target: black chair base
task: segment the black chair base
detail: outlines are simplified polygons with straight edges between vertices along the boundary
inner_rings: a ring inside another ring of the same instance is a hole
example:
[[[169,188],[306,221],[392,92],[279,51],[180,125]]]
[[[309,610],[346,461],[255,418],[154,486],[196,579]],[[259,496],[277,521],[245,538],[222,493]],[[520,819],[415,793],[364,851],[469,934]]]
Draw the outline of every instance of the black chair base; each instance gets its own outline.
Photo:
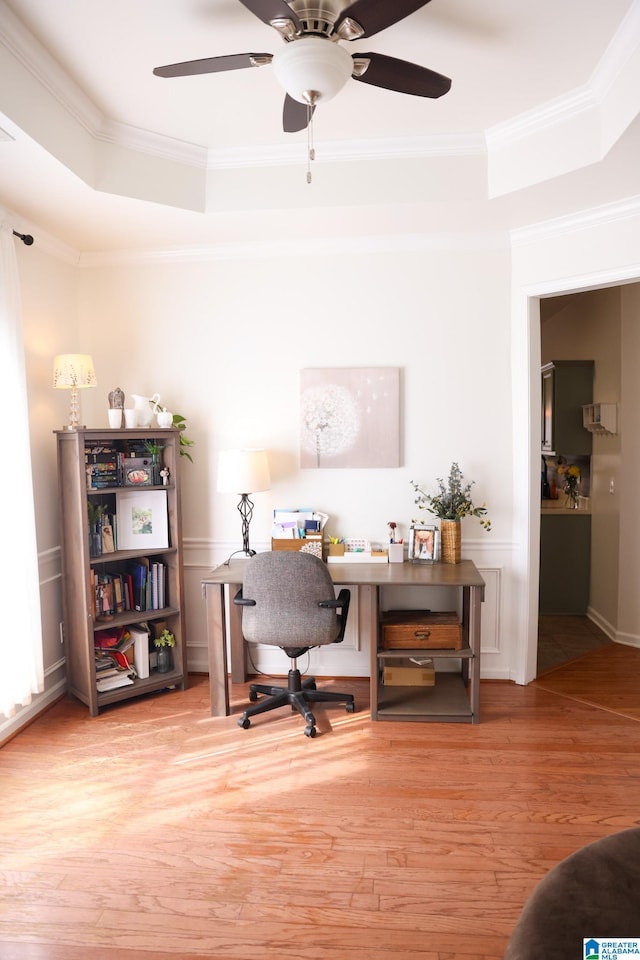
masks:
[[[253,682],[249,687],[249,698],[252,702],[257,701],[259,693],[265,695],[265,699],[259,701],[253,706],[246,709],[238,721],[238,725],[244,729],[248,729],[250,725],[250,718],[258,714],[270,711],[288,705],[299,712],[306,722],[305,735],[312,738],[316,736],[316,720],[310,708],[310,703],[321,702],[333,702],[344,703],[347,712],[353,713],[356,709],[353,695],[321,690],[317,690],[315,678],[309,676],[302,681],[299,669],[290,669],[288,676],[288,686],[284,687]]]

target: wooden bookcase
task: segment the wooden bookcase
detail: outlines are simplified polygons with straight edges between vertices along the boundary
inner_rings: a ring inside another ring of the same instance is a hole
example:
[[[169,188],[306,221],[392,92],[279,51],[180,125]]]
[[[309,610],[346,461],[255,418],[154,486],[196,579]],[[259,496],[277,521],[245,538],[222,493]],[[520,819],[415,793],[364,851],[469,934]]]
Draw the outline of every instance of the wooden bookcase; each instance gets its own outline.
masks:
[[[62,572],[63,626],[69,692],[87,705],[92,716],[96,716],[103,706],[167,688],[185,688],[187,684],[186,651],[179,462],[179,429],[80,429],[76,431],[56,431],[57,442]],[[84,449],[94,449],[103,445],[126,455],[144,442],[155,441],[160,447],[158,472],[163,466],[169,470],[168,484],[163,485],[159,473],[145,491],[166,491],[168,546],[143,550],[129,549],[91,556],[88,503],[105,503],[114,513],[118,492],[137,488],[123,485],[121,478],[107,486],[95,489],[90,486]],[[173,667],[170,672],[159,673],[153,667],[145,679],[136,678],[133,684],[99,692],[96,685],[94,637],[97,632],[107,628],[133,626],[145,622],[152,630],[154,623],[161,622],[174,634]],[[120,573],[127,569],[127,564],[140,558],[163,564],[165,569],[164,605],[161,609],[129,610],[117,612],[106,622],[99,620],[95,604],[95,581],[98,574]]]

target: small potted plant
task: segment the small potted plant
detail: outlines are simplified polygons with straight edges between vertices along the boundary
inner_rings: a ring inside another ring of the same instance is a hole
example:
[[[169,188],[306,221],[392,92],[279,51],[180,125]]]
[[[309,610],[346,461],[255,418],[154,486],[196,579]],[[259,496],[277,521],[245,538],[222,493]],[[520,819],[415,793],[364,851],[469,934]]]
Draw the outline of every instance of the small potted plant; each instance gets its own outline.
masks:
[[[415,502],[420,508],[433,514],[440,519],[442,562],[457,563],[461,558],[461,530],[460,521],[466,516],[475,516],[487,531],[491,529],[491,521],[486,517],[487,509],[485,505],[477,506],[472,502],[471,489],[474,481],[464,483],[464,477],[457,462],[453,462],[446,482],[441,478],[437,478],[438,490],[436,494],[426,494],[414,480],[411,483],[417,496]]]
[[[97,557],[102,554],[102,537],[100,529],[100,523],[102,515],[107,511],[107,504],[102,504],[96,505],[88,498],[87,503],[89,530],[89,550],[91,558]]]
[[[175,636],[168,629],[164,628],[160,634],[154,640],[154,644],[157,650],[157,663],[156,668],[158,673],[165,673],[170,672],[173,668],[172,648],[176,645]]]

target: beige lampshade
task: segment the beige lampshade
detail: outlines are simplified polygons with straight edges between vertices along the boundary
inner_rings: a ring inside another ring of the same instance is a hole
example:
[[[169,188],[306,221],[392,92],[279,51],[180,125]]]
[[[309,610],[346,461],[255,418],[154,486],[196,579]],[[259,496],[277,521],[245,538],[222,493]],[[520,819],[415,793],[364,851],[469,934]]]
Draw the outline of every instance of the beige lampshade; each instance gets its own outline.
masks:
[[[223,451],[219,455],[217,491],[222,492],[241,494],[246,494],[270,490],[270,475],[267,454],[264,449],[240,449]]]
[[[97,387],[97,381],[91,355],[82,354],[64,354],[55,356],[53,368],[53,387],[59,389],[71,389],[70,414],[70,423],[64,428],[70,430],[77,430],[79,409],[78,388]]]
[[[53,380],[53,388],[80,388],[97,386],[97,381],[91,355],[82,354],[65,354],[54,357]]]

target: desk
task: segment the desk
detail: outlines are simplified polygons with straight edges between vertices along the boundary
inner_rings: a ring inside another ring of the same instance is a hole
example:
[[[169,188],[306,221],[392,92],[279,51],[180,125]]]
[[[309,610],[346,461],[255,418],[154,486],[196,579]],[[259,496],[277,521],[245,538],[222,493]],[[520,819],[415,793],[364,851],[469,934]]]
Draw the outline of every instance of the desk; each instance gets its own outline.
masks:
[[[428,718],[436,720],[460,719],[476,723],[479,719],[480,640],[481,604],[484,598],[484,581],[472,561],[464,560],[457,564],[405,562],[401,564],[359,563],[327,564],[335,586],[352,586],[358,588],[359,622],[361,633],[368,636],[371,655],[371,719],[378,719],[379,670],[378,655],[378,632],[381,588],[395,586],[423,588],[454,587],[462,591],[463,650],[445,654],[462,660],[463,675],[470,688],[468,716],[452,717],[442,714]],[[211,710],[212,717],[230,714],[226,641],[227,625],[229,629],[231,661],[231,679],[233,683],[244,683],[247,679],[245,646],[241,626],[241,608],[232,604],[233,597],[242,585],[248,559],[237,559],[217,567],[202,580],[206,609]],[[417,719],[419,717],[399,715],[387,719]],[[225,603],[225,587],[229,588],[229,603]]]

